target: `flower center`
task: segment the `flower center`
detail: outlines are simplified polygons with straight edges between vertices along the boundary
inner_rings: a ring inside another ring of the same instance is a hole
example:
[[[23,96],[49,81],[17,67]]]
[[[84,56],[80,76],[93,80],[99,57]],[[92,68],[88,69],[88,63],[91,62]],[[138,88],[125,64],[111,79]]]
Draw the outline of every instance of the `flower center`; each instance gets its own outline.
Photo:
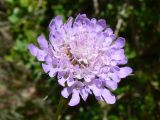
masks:
[[[71,50],[70,46],[69,48],[68,45],[67,45],[62,48],[64,48],[64,52],[70,62],[73,66],[76,66],[77,65],[81,68],[87,67],[87,63],[86,63],[82,60],[80,58],[76,58],[71,52],[70,50]]]

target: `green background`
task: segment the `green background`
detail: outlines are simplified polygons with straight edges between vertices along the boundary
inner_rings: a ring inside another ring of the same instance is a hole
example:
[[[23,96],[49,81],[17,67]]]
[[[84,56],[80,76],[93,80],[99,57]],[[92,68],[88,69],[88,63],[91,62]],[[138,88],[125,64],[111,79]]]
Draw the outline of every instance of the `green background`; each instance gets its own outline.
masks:
[[[52,18],[58,15],[62,15],[65,22],[69,16],[75,16],[80,13],[85,13],[90,18],[102,18],[106,20],[108,25],[115,31],[118,36],[126,37],[126,43],[125,50],[129,60],[128,65],[132,67],[134,71],[133,75],[121,81],[118,88],[114,93],[118,99],[115,105],[108,105],[95,100],[94,96],[90,96],[86,102],[81,101],[79,105],[75,107],[68,107],[61,120],[160,120],[160,41],[160,0],[0,0],[0,120],[54,120],[54,116],[60,97],[60,92],[62,89],[57,83],[56,79],[50,79],[43,71],[39,62],[34,57],[30,55],[27,46],[30,43],[36,43],[37,36],[42,33],[48,36],[48,24]],[[44,99],[48,94],[48,98]]]

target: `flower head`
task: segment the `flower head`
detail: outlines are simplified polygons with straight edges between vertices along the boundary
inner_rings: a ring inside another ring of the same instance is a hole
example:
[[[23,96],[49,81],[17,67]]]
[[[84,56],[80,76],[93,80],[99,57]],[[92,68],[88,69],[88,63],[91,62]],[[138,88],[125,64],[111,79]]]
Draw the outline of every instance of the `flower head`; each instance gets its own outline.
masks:
[[[61,16],[56,17],[51,21],[49,25],[50,32],[49,39],[49,43],[43,35],[39,36],[38,41],[40,49],[32,44],[29,45],[29,49],[32,55],[36,57],[39,61],[43,61],[42,66],[45,72],[49,74],[50,77],[54,77],[57,76],[59,84],[64,87],[61,93],[63,97],[68,98],[71,94],[71,99],[69,103],[70,106],[76,106],[80,101],[80,96],[85,102],[89,94],[95,95],[96,99],[104,101],[109,104],[114,104],[116,100],[115,96],[109,90],[115,90],[117,87],[121,79],[126,77],[133,72],[130,67],[121,67],[118,65],[123,65],[127,63],[127,59],[124,53],[124,49],[123,48],[125,44],[125,38],[120,37],[116,40],[111,28],[106,27],[106,23],[104,19],[96,20],[95,18],[91,19],[88,19],[85,14],[79,14],[74,21],[71,16],[66,23],[63,23]]]

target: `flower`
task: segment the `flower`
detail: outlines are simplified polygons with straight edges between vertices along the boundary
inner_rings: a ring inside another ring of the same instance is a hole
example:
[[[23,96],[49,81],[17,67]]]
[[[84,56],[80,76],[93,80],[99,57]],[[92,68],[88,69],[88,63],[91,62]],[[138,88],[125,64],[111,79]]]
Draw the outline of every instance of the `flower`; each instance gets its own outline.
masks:
[[[71,95],[71,99],[68,104],[72,106],[79,104],[81,97],[85,102],[89,94],[95,95],[96,99],[99,100],[104,101],[109,104],[114,104],[116,100],[115,96],[110,92],[117,89],[118,84],[122,78],[126,77],[132,73],[132,69],[128,66],[124,67],[119,67],[127,63],[127,58],[124,53],[124,49],[123,48],[125,44],[125,39],[121,37],[116,39],[113,33],[112,29],[107,27],[104,19],[97,20],[94,18],[88,19],[85,14],[79,14],[74,21],[71,16],[66,23],[63,23],[61,16],[57,16],[50,22],[49,27],[50,31],[49,40],[48,42],[43,35],[39,36],[37,40],[40,48],[37,47],[32,44],[29,45],[29,49],[31,54],[36,57],[39,61],[43,61],[42,65],[44,72],[49,74],[50,77],[54,77],[57,76],[59,84],[64,87],[61,93],[63,97],[67,98]]]

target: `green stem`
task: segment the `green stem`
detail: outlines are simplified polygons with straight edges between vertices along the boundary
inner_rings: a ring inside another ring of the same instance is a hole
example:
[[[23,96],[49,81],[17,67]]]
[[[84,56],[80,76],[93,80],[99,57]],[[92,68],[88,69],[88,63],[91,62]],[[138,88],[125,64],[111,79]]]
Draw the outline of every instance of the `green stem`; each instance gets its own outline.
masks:
[[[57,109],[55,116],[55,120],[60,120],[60,115],[62,115],[67,106],[67,101],[61,96]],[[65,107],[65,108],[64,109],[64,107]]]

